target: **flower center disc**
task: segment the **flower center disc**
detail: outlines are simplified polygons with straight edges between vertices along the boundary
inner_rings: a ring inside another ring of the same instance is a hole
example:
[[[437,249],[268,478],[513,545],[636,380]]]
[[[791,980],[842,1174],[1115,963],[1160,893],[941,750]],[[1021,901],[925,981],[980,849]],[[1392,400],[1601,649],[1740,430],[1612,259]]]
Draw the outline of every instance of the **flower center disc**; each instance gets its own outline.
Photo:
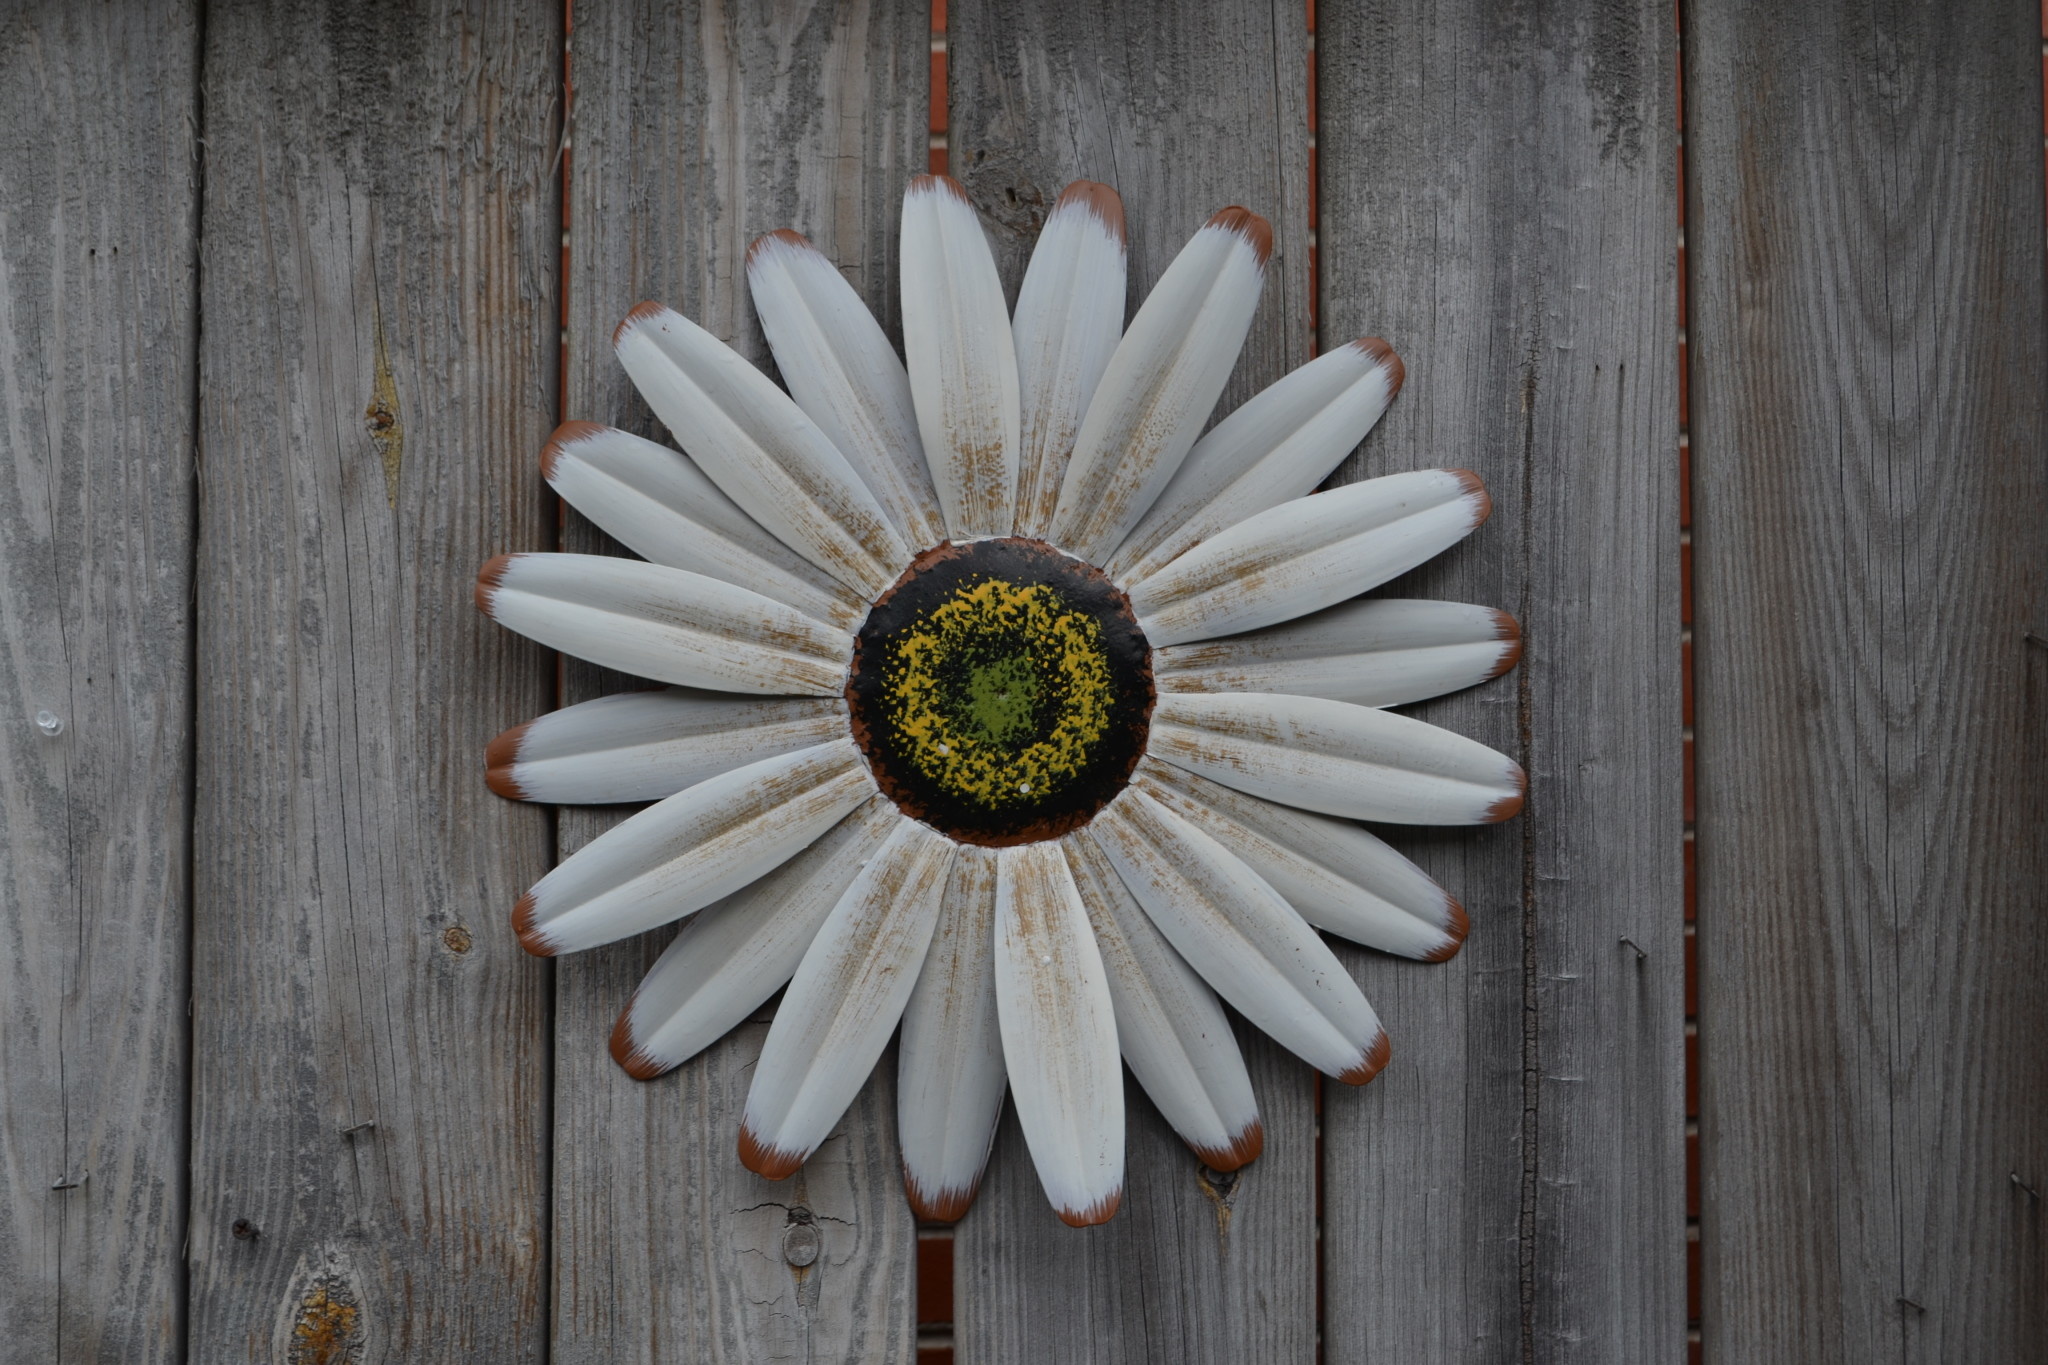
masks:
[[[1057,837],[1084,824],[1122,789],[1144,750],[1154,698],[1149,647],[1125,598],[1099,570],[1034,539],[1001,538],[938,546],[919,555],[900,579],[878,599],[857,636],[847,690],[853,730],[880,787],[905,813],[962,842],[1003,847]]]

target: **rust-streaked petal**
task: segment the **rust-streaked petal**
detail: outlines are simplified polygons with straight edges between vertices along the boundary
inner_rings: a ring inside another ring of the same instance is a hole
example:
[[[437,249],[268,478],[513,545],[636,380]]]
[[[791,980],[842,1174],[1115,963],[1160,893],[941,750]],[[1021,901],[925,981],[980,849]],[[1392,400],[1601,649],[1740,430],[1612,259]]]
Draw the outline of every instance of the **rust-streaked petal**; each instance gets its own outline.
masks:
[[[1518,764],[1468,737],[1389,711],[1318,698],[1255,694],[1179,694],[1162,695],[1156,708],[1150,738],[1150,755],[1255,796],[1331,816],[1405,824],[1471,825],[1504,820],[1521,810],[1527,779]]]
[[[1021,439],[1018,372],[1006,297],[977,214],[959,185],[945,176],[913,177],[906,190],[902,212],[901,275],[905,351],[924,452],[952,540],[1011,534],[1015,520],[1015,499]]]
[[[956,852],[935,935],[904,1013],[899,1046],[898,1125],[906,1193],[919,1219],[954,1222],[966,1212],[979,1186],[999,1118],[1006,1086],[994,977],[996,858],[991,849],[963,844]]]
[[[1199,440],[1158,499],[1117,550],[1106,569],[1120,582],[1140,580],[1188,549],[1261,510],[1311,493],[1371,430],[1402,383],[1403,365],[1383,340],[1370,336],[1339,347],[1301,366],[1252,398]]]
[[[1121,879],[1174,948],[1224,999],[1275,1040],[1327,1074],[1357,1085],[1369,1080],[1385,1059],[1385,1034],[1369,1004],[1328,946],[1262,878],[1221,844],[1134,787],[1103,813],[1087,832],[1113,863]]]
[[[998,851],[996,981],[1003,1046],[1018,1116],[1045,1194],[1062,1220],[1075,1227],[1103,1222],[1113,1215],[1122,1198],[1124,1159],[1124,1103],[1115,1016],[1105,969],[1070,870],[1057,841],[1043,841]]]
[[[583,847],[540,880],[517,904],[513,924],[523,946],[535,955],[550,956],[597,946],[679,919],[751,883],[796,855],[876,791],[851,739],[843,739],[761,761],[703,781],[636,814]]]
[[[614,556],[534,553],[500,556],[482,567],[475,587],[476,604],[497,623],[548,646],[598,664],[662,682],[756,695],[838,695],[843,691],[851,635],[753,590],[691,572]]]
[[[740,1160],[750,1169],[772,1180],[793,1174],[831,1131],[866,1080],[899,1022],[934,932],[953,854],[952,843],[911,820],[900,820],[843,893],[799,965],[772,1024],[749,1089],[739,1141]]]
[[[1205,425],[1229,377],[1257,308],[1272,235],[1266,220],[1240,207],[1224,208],[1202,227],[1163,273],[1116,348],[1089,405],[1062,483],[1048,538],[1070,554],[1102,565],[1171,479]]]
[[[790,979],[825,920],[860,870],[902,819],[887,800],[876,795],[779,868],[705,908],[685,924],[623,1008],[610,1038],[613,1058],[635,1079],[649,1079],[675,1068],[738,1026]]]
[[[1347,602],[1279,626],[1211,640],[1161,648],[1153,655],[1157,687],[1164,692],[1260,692],[1324,697],[1369,706],[1401,705],[1472,686],[1508,671],[1522,655],[1520,626],[1505,612],[1469,604],[1430,600],[1374,599]]]
[[[486,749],[487,780],[493,791],[508,798],[562,804],[658,801],[702,780],[762,759],[823,743],[847,734],[846,708],[842,698],[750,699],[678,688],[610,695],[555,711],[501,733]]]
[[[678,313],[656,304],[642,303],[623,320],[614,336],[615,353],[644,398],[695,462],[738,506],[798,554],[863,595],[872,596],[894,578],[912,553],[872,493],[837,447],[785,392],[723,342]]]
[[[1151,575],[1127,585],[1132,604],[1154,646],[1174,645],[1276,625],[1353,597],[1435,556],[1475,530],[1492,506],[1477,476],[1463,470],[1431,470],[1385,476],[1285,502],[1244,520],[1188,551]]]
[[[1130,1069],[1172,1127],[1205,1163],[1216,1170],[1234,1170],[1255,1158],[1263,1146],[1263,1131],[1249,1077],[1232,1028],[1214,993],[1170,945],[1132,897],[1102,850],[1082,831],[1061,840],[1106,969],[1121,1052]]]

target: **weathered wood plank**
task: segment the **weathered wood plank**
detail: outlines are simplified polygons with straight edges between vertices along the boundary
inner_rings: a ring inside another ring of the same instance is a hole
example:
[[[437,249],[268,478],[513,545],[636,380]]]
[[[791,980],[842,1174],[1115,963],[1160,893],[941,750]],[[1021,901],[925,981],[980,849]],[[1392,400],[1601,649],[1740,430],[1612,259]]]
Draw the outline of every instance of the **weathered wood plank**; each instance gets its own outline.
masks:
[[[2048,850],[2040,818],[2048,777],[2048,654],[2024,638],[2048,628],[2044,390],[2042,108],[2036,11],[2018,4],[1797,6],[1702,0],[1686,5],[1694,482],[1706,1344],[1711,1360],[2048,1360],[2042,1201],[2048,1163]]]
[[[0,19],[0,363],[0,698],[0,926],[7,958],[0,989],[0,1352],[9,1360],[153,1362],[182,1359],[189,801],[191,766],[192,494],[196,302],[198,19],[196,3],[87,7],[8,4]]]
[[[1673,34],[1666,6],[1392,1],[1322,8],[1318,40],[1323,342],[1381,333],[1407,360],[1407,388],[1347,471],[1353,477],[1438,465],[1469,465],[1488,481],[1498,510],[1475,537],[1389,592],[1500,605],[1523,619],[1529,648],[1518,674],[1416,711],[1519,757],[1531,774],[1529,808],[1507,827],[1397,838],[1466,901],[1474,928],[1460,957],[1438,968],[1358,954],[1351,960],[1394,1037],[1393,1064],[1364,1092],[1324,1089],[1324,1296],[1329,1359],[1676,1361],[1683,1351],[1682,909],[1677,584]]]
[[[1062,0],[1031,4],[984,2],[949,7],[950,165],[986,218],[1013,298],[1042,219],[1066,183],[1084,177],[1112,184],[1124,198],[1129,232],[1131,311],[1195,230],[1219,207],[1242,203],[1272,220],[1276,243],[1260,313],[1218,412],[1225,412],[1308,357],[1306,14],[1295,0],[1120,6]],[[1101,1228],[1079,1233],[1060,1224],[1045,1201],[1013,1114],[1005,1119],[984,1189],[957,1236],[956,1348],[963,1365],[1032,1360],[1310,1361],[1315,1356],[1315,1201],[1313,1072],[1249,1029],[1243,1039],[1265,1126],[1265,1154],[1235,1178],[1207,1176],[1133,1083],[1129,1091],[1128,1187],[1122,1212]]]
[[[469,602],[475,567],[491,553],[550,535],[554,516],[525,470],[550,426],[557,373],[559,10],[539,1],[483,18],[459,5],[216,4],[207,15],[198,754],[195,822],[194,1047],[190,1351],[192,1360],[540,1359],[543,1349],[548,1101],[547,968],[521,953],[505,920],[510,903],[548,865],[546,813],[500,801],[482,786],[481,749],[506,714],[538,711],[552,688],[546,655],[481,618]]]
[[[925,165],[928,7],[920,0],[755,5],[702,0],[578,5],[572,28],[573,133],[566,414],[669,439],[614,361],[609,340],[616,322],[640,299],[657,299],[689,315],[759,364],[769,356],[744,285],[744,251],[757,234],[789,226],[807,234],[842,270],[896,335],[896,230],[902,185]],[[915,1345],[910,1288],[915,1232],[901,1189],[894,1126],[893,1051],[834,1136],[792,1181],[766,1182],[742,1168],[735,1155],[740,1115],[771,1011],[672,1075],[645,1084],[626,1077],[605,1051],[614,1018],[673,931],[563,959],[557,968],[554,1360],[562,1362],[908,1361]],[[563,810],[559,848],[564,857],[613,822],[612,812]],[[569,663],[566,700],[644,684]],[[808,1217],[821,1238],[815,1263],[795,1268],[783,1256],[787,1228]],[[564,533],[568,549],[617,551],[574,513]]]

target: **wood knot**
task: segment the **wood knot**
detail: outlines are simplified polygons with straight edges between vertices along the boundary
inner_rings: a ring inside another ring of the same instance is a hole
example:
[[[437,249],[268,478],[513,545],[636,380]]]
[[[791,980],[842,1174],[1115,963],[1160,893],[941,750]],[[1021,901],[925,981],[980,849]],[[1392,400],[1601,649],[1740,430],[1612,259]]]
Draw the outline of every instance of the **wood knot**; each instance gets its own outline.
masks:
[[[301,1297],[297,1318],[293,1324],[287,1358],[289,1365],[352,1365],[360,1359],[363,1340],[360,1305],[351,1286],[341,1276],[319,1276]]]
[[[444,945],[450,950],[458,954],[465,954],[473,947],[473,936],[464,926],[456,925],[445,929],[441,936]]]

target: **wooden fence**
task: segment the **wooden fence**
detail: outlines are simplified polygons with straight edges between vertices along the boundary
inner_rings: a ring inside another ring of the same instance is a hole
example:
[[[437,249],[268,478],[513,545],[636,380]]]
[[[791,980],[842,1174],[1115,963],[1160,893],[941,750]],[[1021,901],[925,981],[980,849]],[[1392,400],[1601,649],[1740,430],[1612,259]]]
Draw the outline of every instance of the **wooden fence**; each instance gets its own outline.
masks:
[[[1267,295],[1225,407],[1337,341],[1378,332],[1405,356],[1409,384],[1345,477],[1450,463],[1482,472],[1500,509],[1485,531],[1411,580],[1419,590],[1515,610],[1530,644],[1518,675],[1420,710],[1521,758],[1534,786],[1520,821],[1403,840],[1472,909],[1472,940],[1447,966],[1345,955],[1397,1039],[1393,1066],[1368,1089],[1316,1088],[1306,1067],[1248,1036],[1267,1150],[1234,1181],[1207,1174],[1134,1098],[1126,1209],[1103,1229],[1068,1231],[1044,1207],[1013,1119],[954,1249],[953,1348],[961,1362],[1674,1362],[1689,1352],[1680,420],[1687,371],[1696,570],[1700,1358],[1723,1362],[2048,1361],[2048,521],[2040,25],[2025,3],[1685,1],[1681,30],[1665,0],[1323,0],[1312,37],[1302,0],[955,0],[946,28],[950,167],[983,211],[1011,287],[1051,197],[1080,175],[1116,184],[1130,212],[1134,301],[1213,208],[1243,202],[1276,226]],[[638,299],[663,299],[765,360],[739,267],[754,234],[795,225],[833,257],[893,331],[900,190],[927,161],[930,0],[512,0],[7,2],[0,18],[0,1036],[0,1358],[11,1362],[908,1361],[917,1229],[900,1196],[886,1066],[818,1157],[784,1185],[750,1176],[732,1150],[760,1021],[671,1077],[634,1083],[604,1053],[612,1016],[667,935],[544,964],[521,953],[506,923],[515,896],[609,817],[509,805],[484,790],[480,750],[502,726],[618,684],[492,627],[469,606],[474,568],[497,551],[602,543],[546,493],[534,457],[562,416],[660,432],[609,356],[611,326]],[[821,1254],[792,1266],[787,1230],[808,1220]]]

